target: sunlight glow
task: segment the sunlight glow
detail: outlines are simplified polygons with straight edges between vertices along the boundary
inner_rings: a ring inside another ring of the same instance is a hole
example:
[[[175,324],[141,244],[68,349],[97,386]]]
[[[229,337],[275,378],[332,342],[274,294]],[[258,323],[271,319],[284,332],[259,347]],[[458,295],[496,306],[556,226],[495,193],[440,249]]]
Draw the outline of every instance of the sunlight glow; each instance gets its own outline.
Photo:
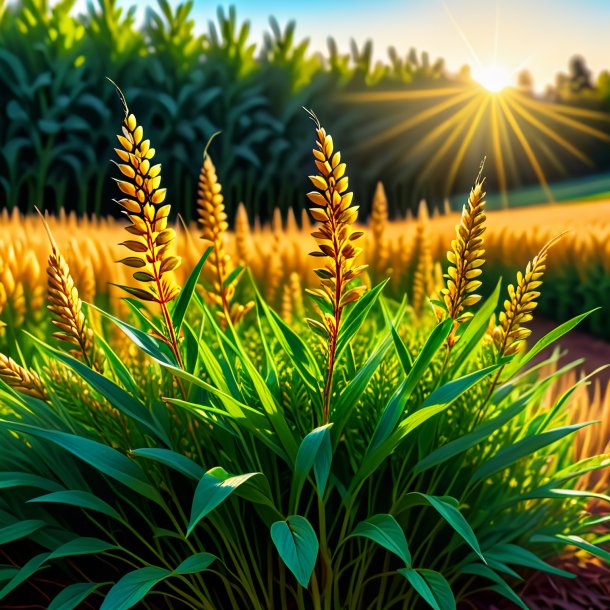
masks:
[[[490,64],[492,65],[479,66],[473,67],[472,77],[475,80],[491,93],[498,93],[511,85],[511,76],[510,72],[501,66],[496,64]]]

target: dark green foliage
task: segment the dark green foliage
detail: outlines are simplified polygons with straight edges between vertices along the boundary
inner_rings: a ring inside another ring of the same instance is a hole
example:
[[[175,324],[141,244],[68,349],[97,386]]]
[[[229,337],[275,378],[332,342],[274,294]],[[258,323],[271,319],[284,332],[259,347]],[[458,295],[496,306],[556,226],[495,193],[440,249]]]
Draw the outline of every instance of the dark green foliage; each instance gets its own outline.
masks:
[[[428,55],[389,49],[387,61],[374,64],[372,42],[352,43],[350,53],[342,53],[330,38],[326,55],[312,53],[307,40],[298,40],[294,22],[283,27],[273,18],[259,48],[253,43],[247,22],[240,22],[234,9],[220,10],[204,34],[197,33],[192,2],[175,3],[160,0],[157,9],[148,8],[141,26],[136,24],[135,5],[125,11],[116,0],[92,0],[83,14],[74,13],[72,0],[52,4],[44,0],[24,0],[1,6],[0,13],[0,204],[29,211],[44,202],[45,209],[75,209],[81,213],[107,213],[115,210],[110,180],[116,95],[106,80],[108,76],[121,86],[141,124],[157,133],[155,142],[173,200],[174,209],[191,219],[201,155],[208,138],[219,129],[222,133],[213,150],[224,187],[229,218],[243,200],[252,218],[270,219],[273,207],[301,209],[305,204],[304,168],[309,166],[309,147],[293,145],[305,141],[310,128],[301,107],[313,107],[333,128],[354,166],[353,183],[365,217],[376,181],[383,180],[395,215],[414,208],[422,196],[439,205],[445,195],[468,188],[468,181],[447,184],[444,162],[421,173],[429,153],[407,159],[407,153],[422,136],[456,111],[442,112],[431,122],[383,141],[376,136],[430,106],[430,100],[362,103],[349,96],[358,92],[405,91],[446,86],[473,87],[465,75],[447,76],[442,60],[431,61]],[[565,90],[569,103],[596,109],[606,95],[605,80],[600,76],[600,89]],[[490,143],[480,138],[472,144],[464,163],[473,168]],[[593,140],[580,138],[573,142],[595,158],[603,159],[603,151]],[[525,164],[520,178],[509,186],[536,179]],[[579,163],[570,165],[571,176],[591,169]],[[546,178],[562,177],[562,172],[549,164]],[[556,94],[561,102],[564,89],[559,87]]]

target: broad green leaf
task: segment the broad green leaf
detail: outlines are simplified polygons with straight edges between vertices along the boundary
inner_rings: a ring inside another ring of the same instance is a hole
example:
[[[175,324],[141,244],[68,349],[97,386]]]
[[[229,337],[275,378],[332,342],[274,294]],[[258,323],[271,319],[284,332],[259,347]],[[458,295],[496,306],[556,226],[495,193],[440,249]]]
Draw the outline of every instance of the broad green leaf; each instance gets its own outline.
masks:
[[[28,536],[34,532],[47,525],[43,520],[23,520],[4,527],[0,529],[0,546]]]
[[[434,597],[442,610],[456,610],[456,601],[450,586],[444,576],[438,572],[427,569],[418,569],[417,572],[424,577],[430,588]]]
[[[151,566],[138,569],[127,574],[120,579],[110,590],[106,596],[101,606],[100,610],[127,610],[142,600],[153,587],[171,574],[170,570],[158,567]]]
[[[204,473],[204,469],[195,462],[187,457],[183,455],[167,449],[161,448],[143,448],[130,451],[134,455],[154,460],[172,468],[195,480],[200,480]]]
[[[54,551],[48,556],[47,560],[58,558],[101,553],[106,551],[118,549],[116,545],[110,543],[96,538],[86,537],[81,537],[70,541],[62,545]]]
[[[56,482],[34,474],[17,472],[6,472],[0,472],[0,489],[6,489],[16,487],[31,487],[53,492],[63,490],[62,486]]]
[[[406,566],[410,566],[412,560],[407,541],[404,532],[394,517],[390,514],[377,514],[359,523],[353,531],[351,535],[365,537],[377,543],[402,559]]]
[[[559,440],[594,422],[583,423],[566,426],[524,438],[517,442],[501,449],[489,460],[476,470],[471,479],[472,484],[486,478],[507,467],[520,459],[537,451],[542,448]]]
[[[408,568],[402,568],[397,570],[397,572],[406,578],[422,599],[435,610],[448,610],[440,606],[429,585],[422,575],[416,570]]]
[[[87,597],[97,589],[100,585],[96,583],[78,583],[66,586],[51,602],[48,607],[48,610],[73,610],[79,606]]]
[[[530,610],[529,608],[504,580],[489,567],[481,564],[470,564],[461,568],[461,572],[464,574],[470,574],[482,577],[497,583],[488,589],[496,592],[507,599],[511,601],[516,605],[523,610]]]
[[[89,492],[77,490],[64,490],[40,496],[29,500],[27,502],[38,503],[55,503],[76,506],[85,509],[97,511],[118,520],[122,520],[120,516],[115,509],[106,502]]]
[[[302,487],[311,469],[317,464],[317,468],[315,474],[320,495],[323,495],[328,478],[332,456],[332,449],[330,441],[330,429],[333,424],[327,424],[313,430],[305,436],[301,443],[295,460],[294,473],[291,489],[291,505],[296,508],[295,504],[300,495]]]
[[[204,571],[217,559],[213,554],[203,552],[192,555],[181,562],[179,566],[175,569],[173,573],[178,575],[181,574],[192,574]]]
[[[111,477],[151,500],[158,503],[162,501],[158,491],[147,481],[144,473],[137,464],[116,450],[104,444],[79,436],[58,431],[44,429],[29,425],[0,419],[0,427],[47,440],[61,447],[89,464],[101,472]]]
[[[192,505],[190,519],[186,535],[189,536],[197,524],[210,512],[225,500],[238,487],[257,473],[250,473],[231,477],[224,479],[219,479],[208,472],[202,478],[196,488]]]
[[[190,303],[198,281],[203,267],[214,247],[210,246],[205,251],[202,256],[189,275],[180,292],[176,300],[171,313],[172,322],[177,336],[179,334],[186,312]]]
[[[309,522],[305,517],[294,515],[283,521],[277,521],[271,525],[271,537],[276,548],[284,563],[294,575],[301,586],[307,587],[317,559],[319,544],[315,531]]]
[[[282,516],[276,509],[267,477],[262,473],[252,473],[254,474],[237,487],[234,491],[235,495],[255,504],[262,504],[268,506],[280,517]],[[223,467],[216,467],[209,470],[208,474],[222,481],[229,479],[231,476]]]
[[[567,578],[575,578],[575,575],[555,567],[545,562],[529,550],[514,544],[505,543],[501,544],[496,544],[485,552],[486,556],[501,562],[508,564],[521,566]]]
[[[449,501],[444,497],[425,494],[418,492],[411,492],[405,496],[410,499],[409,506],[415,505],[415,498],[419,498],[421,505],[428,505],[435,509],[444,520],[453,528],[484,562],[486,561],[482,553],[476,536],[465,518],[457,508],[457,500],[453,499]],[[405,507],[399,502],[397,513],[403,511]]]
[[[33,557],[24,564],[14,577],[0,590],[0,600],[4,599],[6,596],[22,583],[32,576],[44,563],[47,559],[50,553],[43,553]]]

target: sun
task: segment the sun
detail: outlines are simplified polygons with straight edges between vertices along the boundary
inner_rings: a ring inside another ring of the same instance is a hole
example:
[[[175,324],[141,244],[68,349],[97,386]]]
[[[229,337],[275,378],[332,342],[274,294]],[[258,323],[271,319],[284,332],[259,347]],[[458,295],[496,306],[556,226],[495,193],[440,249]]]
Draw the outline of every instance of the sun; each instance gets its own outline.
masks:
[[[497,64],[491,64],[473,68],[472,78],[476,81],[483,87],[490,92],[494,93],[498,93],[511,85],[511,76],[508,70]]]

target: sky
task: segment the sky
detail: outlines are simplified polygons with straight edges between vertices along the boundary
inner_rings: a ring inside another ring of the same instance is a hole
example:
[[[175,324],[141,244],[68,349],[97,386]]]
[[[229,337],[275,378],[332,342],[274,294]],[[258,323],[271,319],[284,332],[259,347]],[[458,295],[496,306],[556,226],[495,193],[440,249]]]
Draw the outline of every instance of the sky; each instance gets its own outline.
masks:
[[[269,15],[274,15],[282,25],[293,18],[297,21],[297,39],[310,38],[312,49],[325,51],[327,37],[332,35],[338,41],[341,50],[348,51],[350,38],[354,38],[360,45],[368,38],[373,40],[376,58],[385,58],[387,46],[393,45],[404,55],[412,47],[429,53],[432,61],[442,56],[449,71],[457,71],[465,63],[484,69],[494,65],[511,74],[525,67],[532,73],[537,89],[542,90],[545,84],[554,82],[556,72],[567,71],[568,59],[575,54],[583,55],[595,75],[603,69],[610,69],[610,0],[299,0],[194,0],[194,14],[200,31],[206,31],[208,19],[214,19],[217,6],[236,5],[239,20],[247,19],[251,22],[253,41],[262,41],[262,32],[267,28]],[[138,6],[155,5],[153,0],[138,0]],[[132,0],[118,0],[125,5],[136,3]],[[79,0],[77,5],[84,5],[86,0]]]

